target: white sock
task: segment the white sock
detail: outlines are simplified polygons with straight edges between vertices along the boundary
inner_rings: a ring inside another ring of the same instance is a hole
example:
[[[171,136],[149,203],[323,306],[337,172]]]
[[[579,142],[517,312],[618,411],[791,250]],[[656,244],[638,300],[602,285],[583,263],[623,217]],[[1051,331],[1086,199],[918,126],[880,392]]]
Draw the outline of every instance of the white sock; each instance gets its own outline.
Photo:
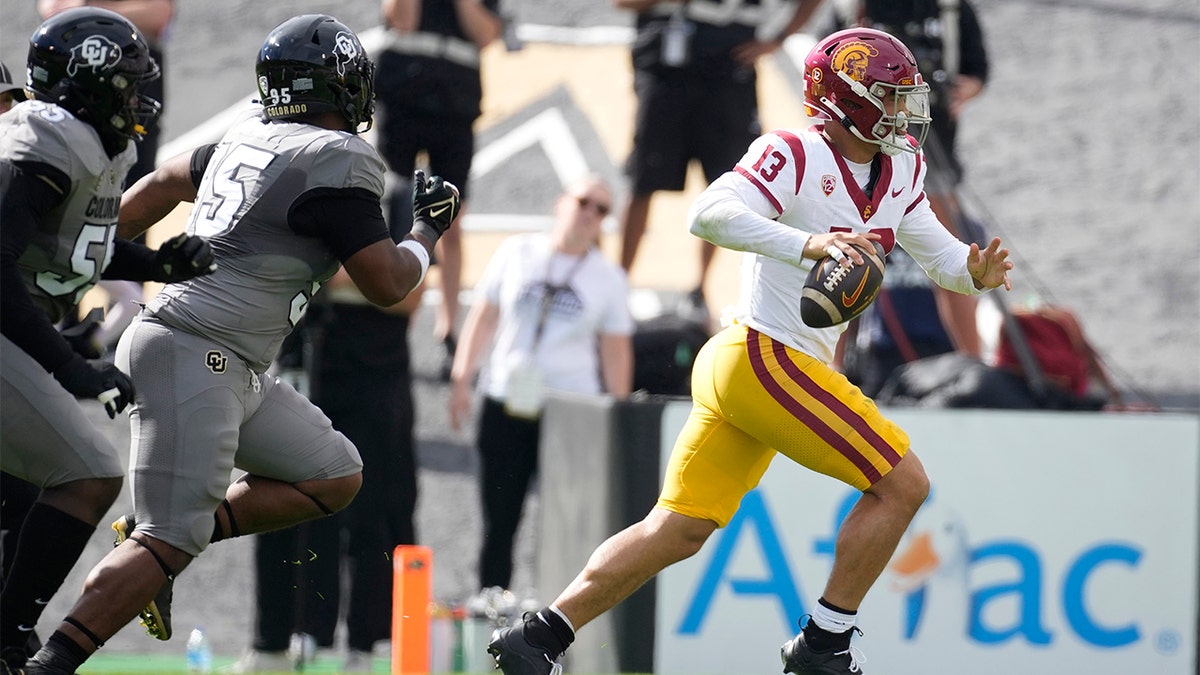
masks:
[[[819,600],[812,614],[812,619],[818,627],[832,633],[843,633],[849,630],[855,625],[856,613],[843,613],[830,608]]]

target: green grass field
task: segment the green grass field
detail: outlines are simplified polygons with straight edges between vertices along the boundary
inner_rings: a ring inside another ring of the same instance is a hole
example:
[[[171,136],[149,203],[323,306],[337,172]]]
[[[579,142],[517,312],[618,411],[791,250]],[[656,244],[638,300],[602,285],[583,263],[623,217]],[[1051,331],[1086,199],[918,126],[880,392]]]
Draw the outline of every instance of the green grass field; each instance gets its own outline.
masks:
[[[182,655],[176,656],[121,654],[96,654],[77,672],[81,675],[144,675],[150,673],[157,675],[189,675]],[[311,663],[306,665],[304,673],[321,674],[339,673],[340,656],[319,657]],[[390,673],[390,664],[386,658],[375,658],[371,673]],[[213,673],[219,673],[222,668],[231,664],[236,659],[230,658],[215,658]],[[263,675],[295,675],[288,671]],[[498,671],[491,671],[480,675],[498,675]],[[454,675],[476,675],[467,673],[455,673]]]

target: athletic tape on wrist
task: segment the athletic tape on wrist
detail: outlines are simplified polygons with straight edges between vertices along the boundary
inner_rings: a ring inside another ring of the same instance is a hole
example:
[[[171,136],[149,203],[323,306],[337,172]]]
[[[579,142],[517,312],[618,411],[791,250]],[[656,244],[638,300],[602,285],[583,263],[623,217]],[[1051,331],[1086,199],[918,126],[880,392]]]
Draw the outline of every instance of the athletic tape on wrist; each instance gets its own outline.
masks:
[[[425,277],[430,265],[430,256],[423,244],[411,239],[401,241],[397,248],[405,249],[411,252],[417,259],[421,266],[421,274],[414,288],[419,285]]]

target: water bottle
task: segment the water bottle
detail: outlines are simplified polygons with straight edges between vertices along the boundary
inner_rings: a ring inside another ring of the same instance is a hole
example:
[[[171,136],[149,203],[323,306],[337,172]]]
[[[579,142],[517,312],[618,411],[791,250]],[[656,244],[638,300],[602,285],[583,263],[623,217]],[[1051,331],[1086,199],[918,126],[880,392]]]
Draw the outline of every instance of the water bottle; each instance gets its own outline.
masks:
[[[191,631],[186,644],[186,659],[188,672],[195,673],[212,673],[212,649],[208,638],[202,626],[198,626]]]

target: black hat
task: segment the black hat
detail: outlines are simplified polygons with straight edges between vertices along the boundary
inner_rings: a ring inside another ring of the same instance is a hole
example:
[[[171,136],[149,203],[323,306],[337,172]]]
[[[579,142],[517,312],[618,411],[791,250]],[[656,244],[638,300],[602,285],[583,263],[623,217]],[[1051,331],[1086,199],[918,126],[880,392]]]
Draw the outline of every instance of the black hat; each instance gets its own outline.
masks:
[[[0,93],[12,91],[14,99],[23,101],[26,97],[22,84],[14,84],[10,71],[4,63],[0,61]]]

